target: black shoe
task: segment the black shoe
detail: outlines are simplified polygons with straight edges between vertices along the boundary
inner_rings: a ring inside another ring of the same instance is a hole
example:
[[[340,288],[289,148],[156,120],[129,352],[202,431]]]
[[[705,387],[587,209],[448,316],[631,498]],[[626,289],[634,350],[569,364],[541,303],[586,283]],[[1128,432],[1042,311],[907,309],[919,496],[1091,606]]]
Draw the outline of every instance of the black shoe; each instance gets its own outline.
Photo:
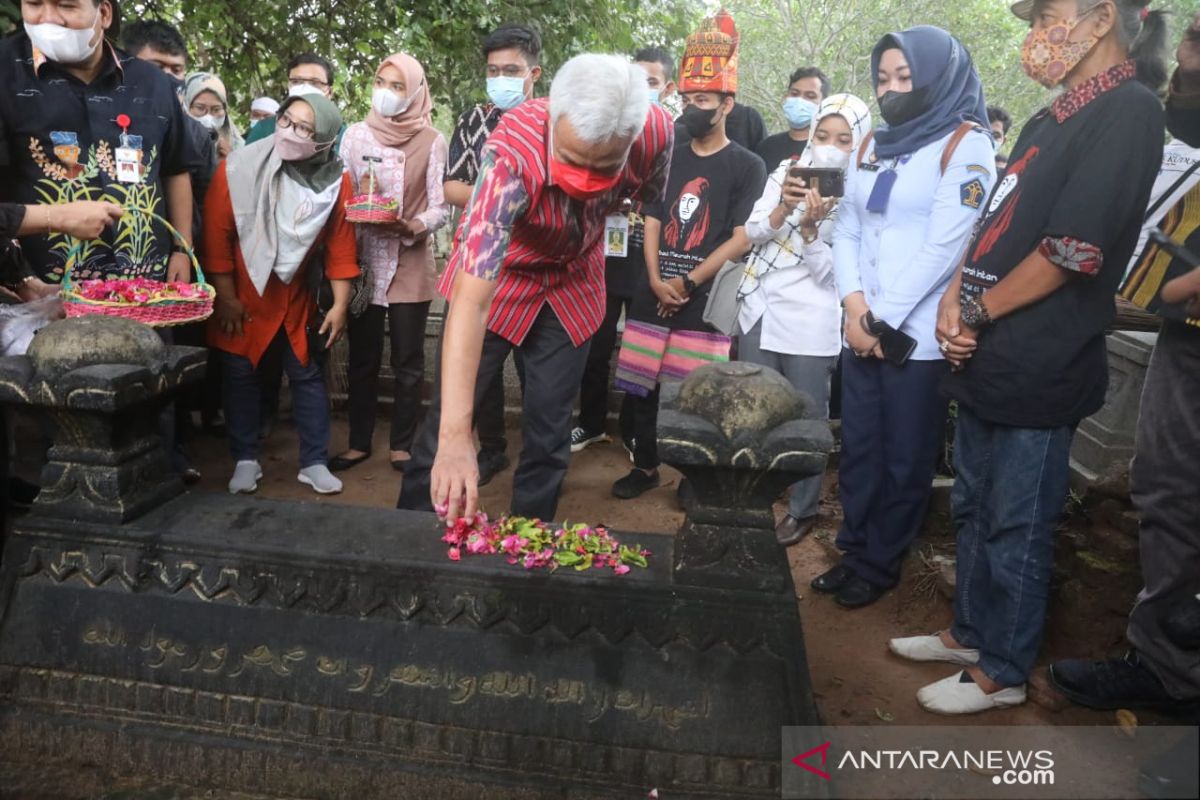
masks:
[[[612,489],[612,494],[619,499],[633,499],[661,485],[661,479],[657,470],[648,474],[642,470],[635,467],[628,475],[614,483]]]
[[[570,452],[574,454],[582,451],[592,444],[598,444],[607,443],[611,441],[610,437],[602,431],[596,432],[587,431],[582,427],[575,427],[571,433],[571,441]]]
[[[1137,709],[1153,709],[1170,710],[1180,708],[1180,701],[1170,696],[1157,676],[1141,661],[1138,653],[1131,648],[1122,659],[1090,661],[1086,660],[1063,660],[1052,663],[1049,669],[1051,680],[1055,687],[1076,704],[1099,710]]]
[[[371,456],[371,452],[366,452],[361,456],[352,458],[341,455],[336,456],[330,459],[327,466],[331,472],[338,472],[347,470],[355,466],[368,460]]]
[[[776,526],[776,534],[777,542],[783,546],[790,546],[798,543],[810,533],[816,522],[816,517],[810,517],[800,520],[789,514]]]
[[[889,590],[875,585],[855,575],[836,593],[835,600],[840,606],[850,609],[861,608],[873,604]]]
[[[481,451],[478,456],[479,474],[478,487],[484,487],[493,480],[496,475],[508,468],[511,462],[505,452],[499,452]]]
[[[1138,772],[1138,786],[1142,793],[1151,798],[1170,798],[1197,797],[1200,793],[1195,766],[1197,748],[1200,744],[1196,728],[1191,728],[1174,746],[1153,758],[1141,767]]]
[[[840,563],[831,569],[814,579],[810,584],[813,589],[825,593],[836,593],[854,577],[854,573],[849,567]]]
[[[628,438],[623,438],[622,443],[623,447],[626,452],[631,463],[635,463],[636,439],[635,437],[630,437]]]

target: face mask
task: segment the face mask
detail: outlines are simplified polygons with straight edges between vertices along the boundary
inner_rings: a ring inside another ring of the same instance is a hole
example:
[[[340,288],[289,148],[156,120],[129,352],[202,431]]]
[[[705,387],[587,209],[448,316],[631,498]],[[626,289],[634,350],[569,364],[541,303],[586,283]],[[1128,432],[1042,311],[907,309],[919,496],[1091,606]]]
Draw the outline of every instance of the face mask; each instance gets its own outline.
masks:
[[[711,132],[718,120],[719,109],[704,110],[693,105],[689,105],[683,111],[679,118],[692,138],[701,138]]]
[[[303,83],[289,86],[288,97],[300,97],[314,95],[319,95],[324,96],[324,92],[320,89],[309,84]]]
[[[314,140],[301,139],[293,127],[285,128],[277,127],[274,136],[274,146],[281,159],[286,162],[302,161],[311,158],[325,148],[321,146]]]
[[[372,95],[372,109],[382,117],[391,118],[403,114],[412,104],[416,95],[402,97],[388,89],[381,87],[374,89]]]
[[[550,141],[550,155],[548,161],[548,169],[551,182],[560,188],[572,198],[583,201],[597,197],[611,190],[619,183],[624,171],[624,166],[612,175],[598,174],[587,168],[561,162],[554,155],[552,135]]]
[[[75,29],[52,23],[36,24],[25,24],[25,29],[33,47],[42,52],[45,57],[51,61],[63,64],[78,64],[86,61],[93,56],[99,47],[103,37],[99,36],[94,44],[90,43],[96,35],[96,25],[100,18],[100,12],[97,8],[96,17],[87,29]]]
[[[504,111],[511,110],[525,100],[525,78],[499,76],[487,78],[487,93],[491,102]]]
[[[1053,88],[1062,82],[1099,41],[1099,37],[1091,35],[1081,41],[1070,41],[1071,34],[1090,10],[1072,20],[1064,20],[1039,30],[1031,30],[1027,36],[1022,48],[1022,65],[1028,77],[1048,88]]]
[[[850,159],[850,153],[844,151],[833,145],[809,145],[812,159],[812,166],[818,168],[826,168],[844,170],[848,167]]]
[[[206,129],[214,132],[222,128],[226,120],[226,115],[222,115],[218,116],[209,114],[201,117],[195,117],[196,121],[198,122]]]
[[[808,99],[801,97],[787,97],[783,103],[783,110],[791,128],[795,130],[801,130],[809,127],[818,109],[817,105]]]
[[[661,106],[661,99],[659,90],[648,87],[647,92],[650,103],[654,106]]]
[[[887,124],[893,127],[902,125],[917,118],[926,111],[925,89],[915,89],[909,92],[886,91],[878,100],[881,114]]]

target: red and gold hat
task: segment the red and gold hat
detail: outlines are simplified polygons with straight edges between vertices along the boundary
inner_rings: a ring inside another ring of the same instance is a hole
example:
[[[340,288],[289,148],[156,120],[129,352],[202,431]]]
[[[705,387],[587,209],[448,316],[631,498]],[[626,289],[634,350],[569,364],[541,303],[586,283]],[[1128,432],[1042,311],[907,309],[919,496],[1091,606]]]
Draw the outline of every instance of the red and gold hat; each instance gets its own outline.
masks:
[[[708,91],[735,94],[737,90],[737,50],[739,37],[731,14],[722,8],[715,16],[705,19],[698,30],[687,38],[680,74],[679,89],[681,93]]]

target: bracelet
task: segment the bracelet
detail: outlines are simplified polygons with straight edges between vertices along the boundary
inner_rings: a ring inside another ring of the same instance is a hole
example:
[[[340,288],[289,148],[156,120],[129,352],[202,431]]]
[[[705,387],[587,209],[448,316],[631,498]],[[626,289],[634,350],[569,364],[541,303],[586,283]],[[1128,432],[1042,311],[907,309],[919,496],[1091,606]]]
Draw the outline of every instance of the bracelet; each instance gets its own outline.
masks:
[[[48,204],[42,206],[45,217],[47,231],[47,235],[54,235],[55,233],[52,223],[52,218]]]

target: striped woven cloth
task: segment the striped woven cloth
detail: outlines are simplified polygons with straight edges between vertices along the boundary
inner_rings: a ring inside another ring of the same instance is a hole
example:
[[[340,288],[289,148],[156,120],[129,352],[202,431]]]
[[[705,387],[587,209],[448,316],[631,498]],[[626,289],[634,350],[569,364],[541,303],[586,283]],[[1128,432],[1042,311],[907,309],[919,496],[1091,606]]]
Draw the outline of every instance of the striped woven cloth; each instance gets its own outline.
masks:
[[[731,338],[718,334],[683,330],[674,332],[667,328],[641,322],[627,321],[621,344],[614,384],[616,388],[639,397],[647,397],[652,393],[660,380],[681,380],[697,368],[708,363],[729,361]]]

